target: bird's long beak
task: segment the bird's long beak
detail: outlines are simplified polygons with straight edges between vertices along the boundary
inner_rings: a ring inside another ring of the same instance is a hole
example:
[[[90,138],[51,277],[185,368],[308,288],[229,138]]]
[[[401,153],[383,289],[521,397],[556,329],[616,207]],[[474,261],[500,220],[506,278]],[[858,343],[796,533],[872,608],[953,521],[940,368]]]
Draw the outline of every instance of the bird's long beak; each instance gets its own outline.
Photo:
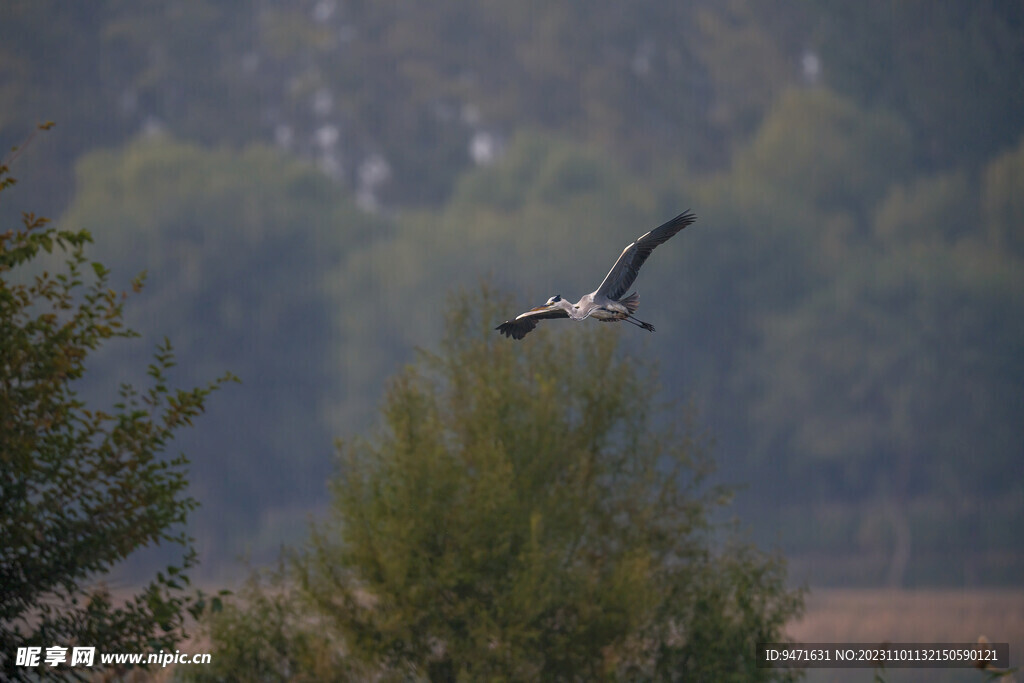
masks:
[[[543,311],[548,310],[554,306],[546,303],[537,307],[532,308],[527,312],[532,312]]]

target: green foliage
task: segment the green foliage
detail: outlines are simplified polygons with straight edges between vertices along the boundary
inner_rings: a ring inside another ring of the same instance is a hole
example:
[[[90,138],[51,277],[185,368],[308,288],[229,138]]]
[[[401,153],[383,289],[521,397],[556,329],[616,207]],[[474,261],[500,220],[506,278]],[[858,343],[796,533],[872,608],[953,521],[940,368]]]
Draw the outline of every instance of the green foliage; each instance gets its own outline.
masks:
[[[133,308],[133,325],[173,336],[188,379],[208,376],[217,367],[230,367],[247,381],[229,405],[218,406],[218,420],[236,427],[217,445],[219,450],[245,454],[246,466],[220,458],[196,462],[196,471],[210,493],[201,515],[231,520],[237,527],[223,543],[226,555],[240,553],[238,528],[254,529],[258,506],[274,505],[302,490],[323,496],[321,483],[329,470],[310,461],[311,455],[332,442],[327,416],[343,385],[335,358],[337,334],[332,312],[344,308],[346,298],[359,287],[343,292],[331,287],[331,275],[344,254],[371,241],[380,222],[359,212],[326,176],[305,163],[287,159],[271,149],[255,145],[242,151],[207,148],[160,138],[139,140],[124,149],[91,152],[78,163],[79,189],[63,220],[97,234],[96,250],[107,263],[124,267],[141,259],[147,266],[149,287]],[[123,357],[101,357],[105,372],[122,375]],[[280,537],[255,542],[255,550],[276,549]],[[227,492],[212,482],[232,481]],[[301,517],[291,525],[301,531]]]
[[[915,179],[911,183],[893,186],[885,200],[880,203],[874,221],[874,231],[879,243],[888,247],[905,246],[909,244],[928,245],[952,244],[963,238],[976,235],[981,227],[977,220],[977,194],[963,171]]]
[[[680,677],[760,681],[779,674],[754,666],[754,642],[780,637],[783,624],[800,609],[799,594],[787,591],[782,563],[741,544],[716,549],[709,516],[727,497],[725,491],[705,486],[710,463],[698,439],[671,427],[657,429],[653,370],[636,356],[618,353],[616,333],[542,335],[521,345],[509,344],[490,329],[509,304],[485,290],[481,301],[453,300],[445,340],[437,353],[426,353],[392,381],[383,409],[385,428],[376,438],[343,444],[331,520],[315,530],[310,547],[297,553],[294,563],[303,591],[338,634],[351,658],[388,679],[471,680],[674,680]],[[664,416],[689,424],[684,412]]]
[[[1019,453],[1021,386],[1021,263],[1014,246],[1013,198],[1021,195],[1014,150],[998,157],[979,177],[964,170],[912,175],[906,131],[890,116],[820,89],[792,92],[783,97],[728,172],[697,178],[693,189],[702,219],[677,263],[687,283],[670,303],[684,355],[661,349],[670,373],[692,377],[721,444],[730,453],[728,479],[759,482],[744,499],[760,533],[773,538],[781,527],[790,558],[806,553],[835,581],[885,581],[885,572],[855,572],[856,562],[832,561],[834,555],[861,546],[894,547],[866,526],[877,509],[892,510],[893,499],[904,503],[911,572],[892,571],[889,578],[944,582],[983,569],[989,580],[1010,581],[998,542],[973,533],[933,534],[929,530],[984,527],[995,514],[1010,527],[1019,528],[1024,516],[1017,484],[998,475]],[[963,565],[927,563],[953,547],[972,549]],[[820,522],[839,507],[848,526],[835,530]],[[640,283],[643,295],[659,272],[651,269]],[[783,523],[790,518],[815,520],[810,525]],[[780,499],[793,508],[781,514]]]
[[[732,153],[755,131],[781,91],[793,84],[795,72],[791,61],[789,40],[780,29],[778,8],[755,2],[749,3],[708,4],[694,8],[692,20],[699,29],[694,37],[694,50],[713,90],[713,103],[707,115],[716,132],[723,133],[722,141]],[[800,12],[790,14],[787,20],[800,23]]]
[[[506,154],[498,164],[464,175],[457,186],[449,207],[456,210],[462,208],[474,210],[485,209],[504,212],[520,211],[528,208],[553,207],[566,204],[588,206],[594,211],[594,203],[609,193],[628,187],[629,179],[622,166],[595,147],[576,144],[534,132],[524,132],[511,141]]]
[[[823,89],[802,89],[783,93],[754,134],[751,143],[738,151],[731,170],[694,179],[692,193],[702,219],[698,233],[688,237],[693,243],[680,254],[681,266],[674,272],[686,272],[686,286],[664,285],[680,292],[665,303],[676,308],[667,318],[690,321],[686,328],[696,337],[689,346],[705,347],[710,356],[692,364],[701,372],[708,371],[708,382],[701,391],[720,391],[722,373],[731,373],[739,358],[728,356],[757,346],[759,317],[777,311],[788,310],[809,293],[826,285],[863,253],[867,221],[893,185],[909,171],[906,132],[893,116],[865,111],[852,102]],[[645,270],[643,288],[657,288]],[[735,399],[721,397],[731,410]],[[670,186],[665,193],[682,194]],[[722,344],[724,338],[739,342]]]
[[[211,663],[206,665],[177,667],[174,672],[175,680],[197,683],[208,681],[343,681],[360,680],[351,664],[323,629],[320,617],[311,615],[310,606],[288,581],[286,572],[281,567],[252,574],[243,587],[230,598],[209,605],[204,613],[200,636],[215,648]]]
[[[148,388],[141,390],[125,383],[112,410],[91,409],[76,391],[86,371],[86,359],[107,341],[138,336],[123,324],[123,297],[109,287],[109,269],[86,258],[85,246],[93,240],[87,231],[58,230],[47,225],[47,219],[26,214],[20,227],[0,233],[0,525],[0,667],[6,680],[21,680],[36,676],[64,676],[65,670],[14,667],[17,647],[82,644],[99,646],[108,651],[138,651],[172,647],[181,636],[183,623],[196,599],[185,593],[197,555],[182,527],[197,501],[186,495],[186,456],[163,457],[175,433],[202,413],[209,394],[231,376],[192,390],[170,389],[168,373],[175,363],[169,340],[159,345],[148,369]],[[121,605],[98,580],[140,548],[161,544],[179,545],[182,557]],[[27,274],[34,262],[55,249],[68,255],[61,272]],[[0,179],[9,179],[7,165],[0,167]]]
[[[52,216],[71,204],[68,221],[91,229],[103,261],[120,268],[144,254],[151,279],[133,325],[174,335],[186,377],[232,366],[247,378],[246,392],[224,410],[211,447],[238,456],[196,463],[212,526],[297,527],[327,468],[313,457],[335,432],[369,423],[382,380],[418,346],[439,339],[445,292],[489,274],[518,295],[513,311],[551,295],[589,292],[626,240],[685,207],[701,215],[698,226],[647,265],[637,286],[659,332],[650,339],[671,386],[693,391],[723,447],[730,480],[759,482],[750,519],[763,521],[796,491],[840,490],[853,520],[880,494],[858,476],[842,482],[821,462],[839,462],[829,439],[798,436],[821,429],[890,451],[910,433],[915,451],[931,449],[933,432],[956,433],[955,441],[991,444],[1008,409],[962,421],[952,385],[934,392],[941,363],[980,368],[983,384],[956,370],[973,392],[1021,404],[992,370],[1007,363],[973,358],[1016,344],[1015,303],[1001,288],[980,284],[979,271],[1000,276],[1021,268],[1024,5],[996,0],[950,3],[878,0],[801,3],[592,0],[586,3],[459,1],[420,3],[288,1],[243,5],[209,2],[7,0],[0,11],[0,147],[22,138],[21,121],[59,106],[67,121],[22,164],[27,186],[13,199]],[[857,380],[860,369],[887,367],[878,405],[899,403],[892,390],[923,402],[911,433],[891,420],[828,393],[826,383]],[[906,340],[932,341],[929,325],[964,306],[978,311],[941,320],[950,332],[910,362]],[[496,141],[496,161],[473,168],[469,145],[478,133]],[[342,196],[355,192],[384,208],[382,220],[367,220]],[[361,175],[367,158],[386,161],[387,178],[367,189]],[[103,375],[122,378],[124,363],[101,351],[93,357]],[[923,507],[948,511],[951,492],[929,490]],[[869,454],[850,463],[876,463],[882,480],[894,462]],[[4,197],[0,222],[16,220],[21,207]],[[791,403],[764,397],[780,381]],[[1024,511],[1018,497],[1009,514],[1019,529]],[[772,371],[775,361],[794,370],[790,381]],[[852,328],[834,309],[874,331]],[[947,551],[979,537],[966,532]],[[977,338],[958,327],[973,320]],[[228,470],[234,487],[218,488]],[[833,352],[820,356],[821,337]]]
[[[891,183],[902,178],[909,171],[911,148],[909,130],[902,121],[888,113],[866,111],[853,102],[823,89],[787,91],[776,100],[749,147],[740,154],[736,161],[738,180],[743,182],[747,173],[770,188],[769,192],[787,201],[806,202],[821,211],[843,211],[852,213],[874,205],[885,193]]]
[[[755,405],[766,434],[786,441],[778,446],[838,468],[832,479],[851,490],[896,491],[903,495],[924,489],[962,491],[980,486],[994,492],[1010,482],[998,475],[1020,455],[1014,427],[1024,417],[1015,398],[1024,376],[1019,350],[1024,342],[1024,283],[1015,264],[966,246],[956,249],[934,247],[879,256],[872,268],[850,274],[806,300],[804,307],[765,320],[765,349],[752,370],[763,379]],[[979,451],[987,455],[982,462],[973,455]]]
[[[524,127],[598,144],[637,167],[649,169],[667,158],[701,168],[725,168],[757,128],[782,91],[800,83],[802,52],[812,50],[820,59],[819,83],[867,108],[886,110],[908,124],[914,145],[913,157],[935,171],[967,162],[973,170],[1020,136],[1024,105],[1018,65],[1024,53],[1018,4],[988,0],[933,8],[916,1],[894,7],[887,1],[801,3],[782,6],[764,2],[684,3],[644,0],[625,7],[613,0],[568,5],[526,2],[349,3],[342,7],[307,0],[292,0],[269,7],[196,1],[186,7],[147,0],[105,0],[69,9],[57,0],[9,0],[0,27],[0,141],[34,112],[61,109],[70,123],[65,145],[48,151],[39,173],[61,173],[62,184],[70,187],[69,162],[92,146],[118,146],[148,127],[161,126],[180,139],[239,147],[271,141],[284,130],[288,148],[306,157],[338,160],[333,172],[355,188],[361,160],[382,154],[393,175],[380,191],[387,205],[441,205],[470,164],[469,141],[479,131],[513,135]],[[316,132],[330,126],[339,134],[336,143],[319,146]]]
[[[66,163],[46,163],[51,173],[94,145],[121,145],[141,130],[158,126],[183,139],[240,146],[271,141],[283,130],[291,131],[288,147],[307,157],[339,160],[333,172],[354,188],[359,184],[359,163],[375,153],[386,158],[393,177],[380,189],[386,204],[439,205],[447,199],[460,174],[470,167],[469,144],[475,132],[512,133],[520,127],[544,129],[612,147],[641,165],[666,152],[722,163],[729,157],[722,138],[755,124],[773,85],[792,77],[775,36],[748,12],[733,12],[718,21],[698,21],[691,6],[645,1],[625,11],[616,2],[594,2],[585,10],[532,2],[509,8],[503,3],[448,2],[407,5],[358,2],[325,13],[313,0],[295,0],[270,7],[235,7],[205,1],[179,7],[157,2],[107,0],[69,11],[50,0],[12,0],[0,30],[4,54],[0,94],[0,133],[32,112],[61,106],[71,124],[73,146],[47,154]],[[718,67],[715,45],[744,45],[726,69]],[[329,125],[340,135],[335,144],[319,145],[316,134]],[[720,116],[714,121],[710,110],[739,110],[742,125]],[[757,65],[757,77],[742,78],[751,64]],[[705,91],[711,91],[717,108],[704,103]]]
[[[1016,148],[1003,154],[989,164],[984,173],[982,196],[982,205],[989,242],[994,248],[1011,250],[1018,258],[1024,258],[1024,185],[1024,138]]]
[[[964,166],[974,169],[1014,140],[1024,115],[1024,92],[1019,71],[1012,66],[1024,60],[1024,10],[1019,4],[985,0],[975,2],[935,4],[919,0],[895,4],[886,0],[870,0],[854,3],[832,0],[805,6],[815,26],[809,43],[821,55],[822,69],[830,87],[862,103],[897,113],[909,126],[915,141],[915,157],[930,170]]]
[[[1024,369],[1020,350],[1024,344],[1024,286],[1019,262],[973,244],[917,246],[873,255],[872,267],[847,271],[835,283],[807,297],[802,306],[762,318],[763,347],[747,358],[754,432],[764,440],[752,448],[770,490],[786,490],[787,515],[777,505],[764,523],[767,528],[787,527],[789,556],[811,550],[828,567],[823,546],[834,546],[839,553],[861,548],[851,563],[838,563],[822,574],[844,583],[903,585],[968,581],[983,571],[988,581],[1015,581],[1016,571],[1006,562],[1004,543],[986,531],[991,527],[1010,533],[1021,525],[1020,481],[1004,476],[1019,461]],[[809,527],[799,502],[821,509]],[[958,549],[957,561],[947,561],[952,544]],[[824,523],[830,510],[841,526]],[[779,452],[791,454],[783,461],[771,459]]]

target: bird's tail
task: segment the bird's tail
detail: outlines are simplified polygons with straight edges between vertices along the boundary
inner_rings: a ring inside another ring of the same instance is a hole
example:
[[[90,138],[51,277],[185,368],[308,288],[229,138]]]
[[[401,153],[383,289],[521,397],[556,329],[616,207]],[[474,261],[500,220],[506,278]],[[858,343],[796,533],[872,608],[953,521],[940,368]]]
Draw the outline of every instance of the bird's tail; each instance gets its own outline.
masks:
[[[639,306],[639,294],[635,292],[619,300],[619,303],[623,304],[627,309],[630,315],[635,313]]]

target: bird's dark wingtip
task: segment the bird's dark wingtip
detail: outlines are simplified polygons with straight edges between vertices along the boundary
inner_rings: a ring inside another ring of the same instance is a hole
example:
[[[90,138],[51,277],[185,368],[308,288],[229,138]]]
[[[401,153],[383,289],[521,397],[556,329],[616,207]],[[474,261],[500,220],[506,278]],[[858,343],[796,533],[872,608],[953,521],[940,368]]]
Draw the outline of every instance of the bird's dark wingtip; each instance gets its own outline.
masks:
[[[500,333],[509,338],[520,340],[524,337],[526,332],[521,329],[514,321],[507,321],[494,328]]]
[[[697,220],[697,216],[693,213],[691,209],[687,209],[674,219],[673,218],[673,222],[677,221],[682,223],[684,228],[685,227],[693,223]]]

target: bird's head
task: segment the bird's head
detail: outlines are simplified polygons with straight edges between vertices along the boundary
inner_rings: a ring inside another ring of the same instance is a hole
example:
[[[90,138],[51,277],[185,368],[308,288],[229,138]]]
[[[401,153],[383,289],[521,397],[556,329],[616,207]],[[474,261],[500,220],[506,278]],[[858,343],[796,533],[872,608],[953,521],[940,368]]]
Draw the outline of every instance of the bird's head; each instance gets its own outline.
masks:
[[[547,300],[543,305],[534,308],[529,312],[548,310],[559,307],[559,303],[564,299],[559,295],[554,295]]]

